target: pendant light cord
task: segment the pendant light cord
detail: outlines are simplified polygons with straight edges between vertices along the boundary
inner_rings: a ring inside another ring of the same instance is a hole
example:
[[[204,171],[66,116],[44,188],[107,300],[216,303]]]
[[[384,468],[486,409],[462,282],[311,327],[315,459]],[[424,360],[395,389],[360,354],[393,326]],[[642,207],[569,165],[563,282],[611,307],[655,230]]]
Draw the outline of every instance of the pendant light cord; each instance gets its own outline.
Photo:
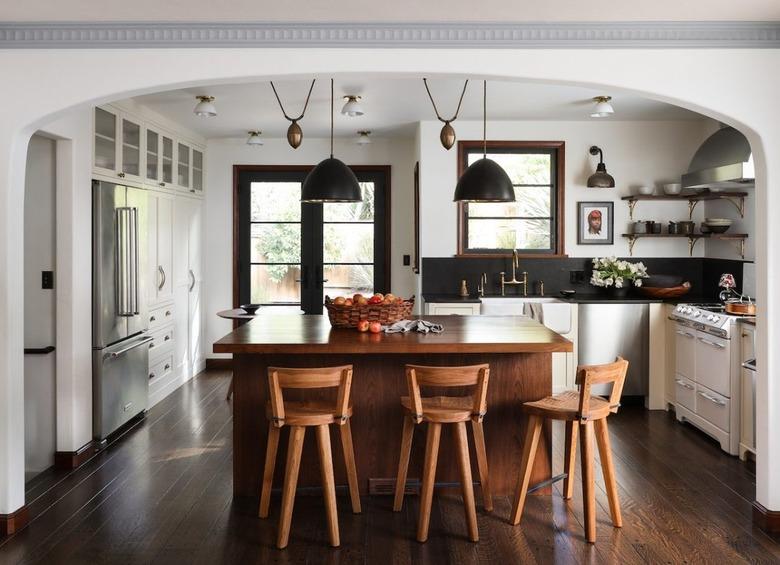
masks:
[[[330,116],[331,120],[330,137],[330,154],[331,160],[333,157],[333,148],[334,126],[334,81],[331,77],[331,109]]]
[[[486,79],[483,82],[483,158],[486,158]]]
[[[436,105],[429,88],[427,83],[427,79],[423,77],[424,84],[429,97],[432,103],[434,110],[439,121],[446,123],[452,122],[456,120],[458,116],[468,83],[468,79],[465,81],[455,114],[450,120],[443,119],[439,113]]]
[[[297,118],[292,118],[286,113],[279,96],[275,88],[273,81],[270,81],[271,86],[281,109],[285,118],[289,121],[293,122],[297,122],[303,118],[307,108],[313,88],[316,79],[313,79],[306,99],[305,104],[301,113]]]

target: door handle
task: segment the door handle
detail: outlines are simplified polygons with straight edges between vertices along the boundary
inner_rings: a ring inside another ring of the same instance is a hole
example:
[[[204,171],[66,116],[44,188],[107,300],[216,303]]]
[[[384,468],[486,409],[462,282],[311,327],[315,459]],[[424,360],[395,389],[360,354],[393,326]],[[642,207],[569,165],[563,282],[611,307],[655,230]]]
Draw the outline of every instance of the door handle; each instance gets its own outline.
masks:
[[[191,284],[189,288],[189,292],[192,292],[196,283],[196,280],[193,272],[192,269],[189,269],[189,275],[191,279]]]
[[[724,406],[726,405],[725,401],[723,401],[714,397],[703,392],[699,392],[699,395],[704,398],[710,401],[719,406]]]
[[[110,356],[112,359],[120,356],[127,352],[137,348],[153,341],[153,337],[148,337],[132,345],[115,352],[111,352]]]
[[[304,288],[308,287],[307,267],[305,266],[301,266],[301,277],[297,279],[296,278],[294,282],[301,283]]]
[[[166,275],[164,269],[161,265],[158,265],[158,270],[160,277],[160,281],[158,285],[158,291],[163,289],[164,286],[166,282]]]

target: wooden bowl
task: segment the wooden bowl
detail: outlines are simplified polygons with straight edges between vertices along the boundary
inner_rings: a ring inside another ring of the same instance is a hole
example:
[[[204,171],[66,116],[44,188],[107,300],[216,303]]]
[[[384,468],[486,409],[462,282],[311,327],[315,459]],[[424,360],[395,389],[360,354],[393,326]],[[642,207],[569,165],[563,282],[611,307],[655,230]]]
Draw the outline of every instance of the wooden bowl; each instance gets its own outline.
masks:
[[[725,307],[725,311],[730,314],[756,316],[756,304],[747,302],[726,302]]]
[[[673,287],[650,287],[644,286],[636,288],[640,293],[650,298],[661,299],[677,298],[686,294],[690,291],[691,285],[689,282],[685,282],[681,285]]]

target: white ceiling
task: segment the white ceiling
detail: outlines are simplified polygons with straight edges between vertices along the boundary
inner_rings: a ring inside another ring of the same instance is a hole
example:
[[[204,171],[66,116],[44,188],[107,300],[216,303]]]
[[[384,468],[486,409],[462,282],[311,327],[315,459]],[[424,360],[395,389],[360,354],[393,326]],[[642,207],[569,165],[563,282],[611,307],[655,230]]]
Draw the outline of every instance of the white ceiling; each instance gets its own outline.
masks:
[[[450,0],[446,3],[415,0],[396,0],[392,2],[356,2],[352,0],[321,0],[305,2],[281,2],[277,0],[224,0],[218,3],[211,0],[100,0],[72,0],[64,1],[40,0],[8,1],[0,2],[0,21],[153,21],[270,22],[275,21],[302,22],[373,22],[391,21],[446,22],[635,21],[757,21],[780,20],[780,2],[775,0],[656,0],[643,2],[620,0],[601,0],[597,2],[586,2],[582,0],[549,0],[542,2],[519,2],[515,0],[483,0],[478,3],[468,0]]]
[[[208,138],[244,136],[248,129],[261,129],[264,137],[283,137],[289,124],[284,118],[268,81],[259,83],[220,85],[163,92],[137,97],[136,102]],[[354,136],[357,130],[371,130],[374,137],[413,136],[416,122],[436,119],[421,77],[394,78],[382,77],[362,77],[358,78],[337,78],[335,84],[335,132],[338,137]],[[488,122],[496,120],[593,120],[589,115],[593,107],[592,97],[611,93],[570,86],[502,81],[488,81]],[[612,101],[616,113],[608,120],[700,120],[701,115],[675,106],[628,94],[615,94]],[[318,77],[305,116],[300,122],[306,136],[324,137],[328,136],[330,97],[329,77]],[[459,78],[431,78],[428,83],[442,117],[449,119],[455,111],[464,80]],[[295,117],[301,113],[311,80],[288,80],[274,83],[288,115]],[[482,120],[482,81],[473,78],[469,83],[458,120]],[[340,114],[344,94],[361,94],[365,113],[362,117],[350,118]],[[199,94],[214,95],[218,116],[211,118],[200,118],[192,112]]]

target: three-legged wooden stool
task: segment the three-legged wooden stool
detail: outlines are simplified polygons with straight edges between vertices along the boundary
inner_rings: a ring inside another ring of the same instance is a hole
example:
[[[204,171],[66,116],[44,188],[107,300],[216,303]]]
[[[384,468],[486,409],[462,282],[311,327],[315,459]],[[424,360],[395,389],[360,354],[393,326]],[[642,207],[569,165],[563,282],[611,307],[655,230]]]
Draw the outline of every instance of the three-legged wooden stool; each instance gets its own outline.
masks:
[[[493,510],[489,484],[488,467],[482,421],[487,409],[486,398],[489,375],[489,365],[453,367],[431,367],[406,365],[406,373],[409,395],[400,399],[405,412],[401,450],[393,510],[401,511],[411,449],[414,426],[423,422],[428,422],[427,436],[417,535],[417,541],[426,542],[428,535],[430,515],[442,424],[453,424],[455,444],[459,467],[469,538],[473,541],[479,541],[466,427],[466,422],[471,420],[474,437],[484,507],[487,512]],[[467,386],[476,386],[473,396],[453,397],[444,396],[421,397],[420,386],[444,387]]]
[[[595,503],[593,459],[593,446],[594,424],[613,526],[622,528],[622,522],[606,418],[611,413],[617,412],[629,362],[619,357],[613,364],[578,366],[576,381],[580,388],[580,392],[569,391],[537,401],[524,403],[523,408],[529,415],[529,419],[522,458],[520,476],[510,520],[515,525],[520,523],[539,437],[544,418],[566,421],[564,470],[566,474],[563,496],[569,500],[572,496],[577,436],[579,431],[581,447],[581,461],[584,504],[585,536],[588,542],[594,543],[596,539]],[[596,397],[591,397],[591,385],[614,382],[609,401]]]
[[[360,513],[361,508],[350,423],[352,408],[349,401],[352,376],[352,365],[336,367],[299,369],[268,367],[270,402],[266,409],[269,425],[269,429],[259,509],[259,517],[264,518],[268,517],[271,489],[280,430],[284,426],[290,426],[290,431],[277,544],[280,549],[287,546],[305,432],[307,427],[315,427],[319,454],[330,544],[334,547],[340,546],[329,424],[339,425],[353,512]],[[320,401],[283,401],[283,388],[307,389],[338,387],[336,404]]]

